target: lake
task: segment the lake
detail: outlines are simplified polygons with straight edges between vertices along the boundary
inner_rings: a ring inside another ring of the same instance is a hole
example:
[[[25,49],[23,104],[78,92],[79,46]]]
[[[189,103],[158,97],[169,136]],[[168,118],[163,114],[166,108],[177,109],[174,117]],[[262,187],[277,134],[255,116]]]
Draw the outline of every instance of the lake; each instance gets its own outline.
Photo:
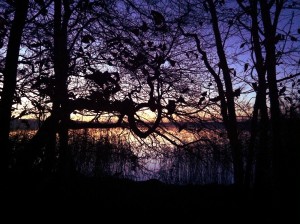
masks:
[[[232,162],[230,150],[223,125],[218,122],[206,122],[202,124],[185,123],[176,126],[171,124],[164,124],[156,130],[158,131],[143,139],[137,137],[134,133],[127,129],[123,128],[97,129],[78,129],[69,131],[69,145],[78,171],[83,174],[89,176],[99,176],[112,175],[124,178],[128,178],[136,180],[157,179],[167,183],[192,184],[203,184],[210,183],[229,184],[233,183],[232,166]],[[10,135],[27,135],[29,139],[35,132],[37,125],[35,121],[18,121],[13,124],[14,130]],[[239,123],[242,128],[248,132],[248,123]]]

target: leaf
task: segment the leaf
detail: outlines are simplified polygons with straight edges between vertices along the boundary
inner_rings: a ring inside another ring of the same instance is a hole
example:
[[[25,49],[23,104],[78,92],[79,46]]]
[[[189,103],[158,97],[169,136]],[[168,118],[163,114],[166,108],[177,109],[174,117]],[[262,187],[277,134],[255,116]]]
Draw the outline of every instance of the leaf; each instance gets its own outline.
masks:
[[[220,96],[219,96],[209,99],[211,102],[217,102],[221,99]]]
[[[19,114],[19,118],[24,117],[22,116],[26,115],[27,111],[25,110],[24,110]],[[20,121],[23,122],[23,120]]]
[[[245,42],[241,44],[240,47],[241,48],[243,48],[245,46],[246,42]]]
[[[140,32],[140,30],[136,28],[134,28],[130,30],[131,32],[137,36],[139,36]]]
[[[115,52],[111,52],[112,56],[116,58],[118,55],[119,54]]]
[[[150,99],[148,101],[149,107],[152,112],[155,112],[157,108],[156,102],[154,97],[150,97]]]
[[[82,38],[82,42],[85,43],[89,43],[89,38],[87,36],[83,36]]]
[[[185,101],[183,97],[181,95],[177,101],[179,103],[185,103]]]
[[[165,19],[164,17],[161,13],[154,10],[151,10],[151,14],[153,18],[155,25],[158,26],[163,25],[165,23]]]
[[[285,35],[281,34],[277,34],[275,37],[275,44],[276,44],[280,41],[284,40],[285,39]]]
[[[290,36],[292,42],[293,41],[297,41],[297,38],[293,36]]]
[[[169,100],[168,105],[166,107],[167,111],[168,109],[168,114],[173,114],[174,113],[176,108],[176,104],[174,100]]]
[[[43,44],[40,43],[34,43],[29,45],[34,48],[39,47]]]
[[[206,97],[202,96],[199,101],[198,104],[199,105],[203,104],[201,103],[206,99],[204,98]]]
[[[172,67],[174,67],[176,63],[176,61],[169,58],[166,60],[168,60]]]
[[[163,56],[161,55],[156,54],[156,56],[154,62],[160,65],[166,62],[165,61],[165,60]]]
[[[34,0],[41,8],[41,13],[44,17],[47,13],[47,11],[45,7],[46,7],[45,4],[44,0]]]
[[[234,68],[231,68],[229,69],[231,73],[232,73],[234,77],[236,76],[236,72]]]
[[[94,37],[93,37],[90,35],[84,35],[82,38],[82,42],[87,44],[90,43],[94,42],[95,41]]]
[[[182,124],[184,125],[179,125],[178,128],[178,132],[180,132],[188,127],[187,126],[186,124]]]
[[[93,36],[89,35],[90,40],[91,42],[95,42],[95,40]]]
[[[167,49],[165,42],[163,45],[162,43],[161,50],[164,51]]]
[[[130,52],[129,52],[125,49],[121,52],[125,58],[128,58],[130,56]]]
[[[155,42],[150,41],[146,43],[148,44],[147,45],[150,47],[152,47],[154,43]]]
[[[282,51],[278,51],[276,54],[277,57],[280,57],[282,55]]]
[[[179,92],[181,93],[187,93],[189,90],[189,88],[187,87],[185,88],[184,89]]]
[[[240,88],[239,88],[235,90],[233,94],[235,97],[239,97],[241,93],[241,92]]]
[[[52,42],[49,40],[43,40],[43,44],[48,47],[52,47]]]
[[[279,90],[279,95],[281,95],[286,91],[286,87],[285,86],[283,87]]]
[[[141,25],[140,29],[142,32],[146,32],[148,30],[148,26],[146,22],[144,21],[143,20],[142,27]]]
[[[249,63],[245,63],[244,68],[244,72],[246,72],[249,66]]]
[[[45,5],[44,0],[34,0],[40,7],[44,7]]]

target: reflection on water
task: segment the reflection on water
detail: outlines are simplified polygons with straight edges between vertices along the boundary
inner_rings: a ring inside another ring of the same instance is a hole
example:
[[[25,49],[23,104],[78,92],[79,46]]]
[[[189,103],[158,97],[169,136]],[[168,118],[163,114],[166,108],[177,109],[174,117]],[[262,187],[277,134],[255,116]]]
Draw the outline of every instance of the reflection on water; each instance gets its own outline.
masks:
[[[232,183],[232,165],[229,150],[223,129],[219,127],[215,128],[192,129],[187,129],[178,131],[177,127],[168,126],[167,128],[161,129],[144,139],[140,139],[127,129],[118,128],[108,129],[90,129],[70,131],[70,141],[79,142],[78,136],[82,136],[92,142],[93,147],[78,150],[82,160],[84,153],[86,162],[81,162],[77,155],[77,164],[81,164],[80,171],[86,174],[94,174],[99,172],[99,167],[107,173],[140,180],[152,178],[156,178],[168,183],[179,183],[183,184],[204,183],[220,183],[227,184]],[[105,150],[112,153],[111,158],[106,165],[102,158],[108,158],[104,154]],[[132,158],[136,159],[134,165]],[[130,157],[128,151],[132,152]],[[128,152],[123,155],[121,152]]]
[[[140,180],[155,178],[168,183],[191,184],[202,183],[217,183],[228,184],[233,182],[232,173],[232,164],[228,145],[223,128],[219,125],[214,126],[212,124],[207,127],[202,127],[186,126],[184,129],[169,125],[159,128],[156,132],[144,139],[138,138],[130,130],[122,128],[100,129],[82,129],[69,131],[69,146],[73,156],[78,172],[91,176],[98,176],[113,175],[119,177]],[[16,139],[19,135],[18,141],[24,141],[25,135],[28,140],[35,134],[34,130],[28,131],[20,130],[11,132],[11,137]]]

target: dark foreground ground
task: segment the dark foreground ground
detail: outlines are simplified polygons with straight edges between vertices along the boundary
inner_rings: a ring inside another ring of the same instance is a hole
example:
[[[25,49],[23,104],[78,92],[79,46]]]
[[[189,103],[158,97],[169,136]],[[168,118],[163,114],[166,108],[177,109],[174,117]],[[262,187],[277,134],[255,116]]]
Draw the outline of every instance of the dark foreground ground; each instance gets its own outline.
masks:
[[[276,201],[269,199],[265,201],[254,199],[252,191],[239,190],[233,186],[213,185],[207,185],[203,186],[189,185],[184,186],[168,185],[155,180],[140,182],[110,178],[96,179],[81,177],[67,179],[50,178],[36,181],[15,180],[5,184],[1,183],[0,201],[1,205],[1,217],[8,216],[10,221],[21,218],[24,223],[27,218],[36,219],[41,223],[52,220],[63,221],[59,219],[76,220],[83,219],[89,223],[96,219],[95,223],[111,223],[118,220],[128,223],[135,222],[144,223],[168,221],[167,223],[175,222],[192,223],[275,223],[299,223],[296,219],[300,212],[290,204],[278,206]]]

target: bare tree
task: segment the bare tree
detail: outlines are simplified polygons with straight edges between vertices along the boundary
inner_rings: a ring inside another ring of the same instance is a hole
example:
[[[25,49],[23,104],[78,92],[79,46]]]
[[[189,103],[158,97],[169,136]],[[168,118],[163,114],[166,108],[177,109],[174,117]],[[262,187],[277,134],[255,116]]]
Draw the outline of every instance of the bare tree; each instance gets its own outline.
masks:
[[[298,28],[292,25],[295,18],[295,11],[297,8],[297,3],[292,1],[253,1],[245,2],[237,1],[243,13],[239,18],[247,17],[250,18],[250,26],[246,25],[247,22],[239,20],[241,23],[251,35],[251,44],[253,53],[253,62],[258,78],[258,86],[255,82],[253,88],[257,93],[256,100],[252,119],[257,121],[258,109],[260,116],[259,124],[260,130],[253,131],[251,135],[250,146],[253,147],[253,142],[257,133],[259,133],[259,145],[256,152],[255,185],[258,189],[265,188],[272,185],[276,191],[282,188],[285,178],[287,170],[287,160],[289,156],[285,147],[285,140],[281,137],[284,131],[282,126],[284,120],[282,114],[283,111],[280,107],[280,98],[284,97],[288,104],[293,102],[292,98],[288,96],[287,89],[293,89],[290,85],[294,86],[296,84],[287,84],[279,89],[279,83],[283,80],[293,80],[298,74],[290,74],[298,66],[294,54],[300,48],[292,43],[298,40],[295,36]],[[268,113],[268,108],[267,94],[269,100],[270,110]],[[285,67],[289,63],[289,68]],[[254,149],[249,148],[250,152]],[[257,126],[253,123],[253,127]]]
[[[1,93],[0,112],[1,127],[0,128],[1,160],[0,162],[1,166],[1,172],[4,176],[7,173],[8,169],[10,151],[9,148],[9,135],[10,129],[11,113],[14,97],[16,87],[17,75],[19,53],[22,35],[26,20],[29,0],[25,0],[23,1],[18,1],[14,3],[15,11],[14,17],[10,31],[9,38],[7,46],[7,51],[4,71],[3,72],[3,88]]]
[[[209,12],[211,23],[211,28],[213,31],[213,36],[218,58],[218,65],[222,72],[223,78],[220,77],[219,73],[215,70],[213,65],[209,60],[206,52],[201,46],[200,39],[196,33],[186,33],[182,30],[183,35],[187,37],[192,37],[196,42],[198,52],[202,55],[202,59],[208,71],[212,76],[217,86],[218,96],[211,100],[216,102],[220,100],[220,112],[226,129],[232,152],[233,163],[234,167],[234,175],[235,183],[240,186],[243,184],[244,178],[244,173],[242,151],[240,143],[239,144],[236,113],[235,102],[235,97],[239,95],[238,91],[233,91],[232,77],[232,71],[229,67],[227,60],[227,56],[224,47],[223,43],[224,41],[221,35],[219,27],[219,18],[218,14],[216,10],[216,3],[212,1],[204,1],[205,10]]]

